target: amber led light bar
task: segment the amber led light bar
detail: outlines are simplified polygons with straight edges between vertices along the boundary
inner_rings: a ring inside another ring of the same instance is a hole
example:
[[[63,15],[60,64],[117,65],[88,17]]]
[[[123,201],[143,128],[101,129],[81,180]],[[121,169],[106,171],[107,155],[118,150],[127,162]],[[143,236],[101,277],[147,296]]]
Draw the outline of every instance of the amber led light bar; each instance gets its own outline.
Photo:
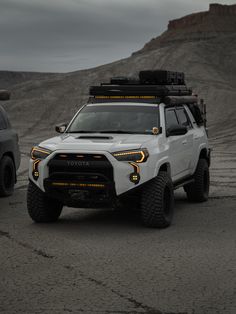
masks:
[[[104,188],[105,186],[104,184],[100,184],[84,183],[78,183],[62,182],[52,182],[51,184],[52,186],[63,187],[89,187],[100,188]]]
[[[110,96],[100,95],[96,95],[95,98],[98,99],[154,99],[158,97],[154,96],[144,96],[146,95],[142,96],[118,96],[120,95],[114,96]]]

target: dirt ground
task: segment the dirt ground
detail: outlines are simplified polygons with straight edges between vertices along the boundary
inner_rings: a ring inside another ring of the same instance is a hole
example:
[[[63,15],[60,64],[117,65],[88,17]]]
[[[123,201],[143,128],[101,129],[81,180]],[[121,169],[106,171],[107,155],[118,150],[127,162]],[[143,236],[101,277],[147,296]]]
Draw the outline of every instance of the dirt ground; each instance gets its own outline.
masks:
[[[138,215],[133,213],[119,213],[107,210],[64,209],[61,219],[56,224],[34,224],[27,215],[26,198],[29,144],[22,142],[22,161],[15,193],[10,198],[2,198],[0,202],[0,235],[1,257],[0,282],[0,313],[10,314],[19,313],[160,313],[171,314],[236,314],[236,297],[235,293],[236,281],[236,248],[235,244],[236,234],[236,155],[234,150],[227,149],[218,145],[214,148],[211,169],[211,190],[209,202],[199,204],[188,204],[184,193],[180,190],[175,193],[175,218],[172,226],[164,230],[147,229],[141,225]],[[35,136],[34,143],[38,140]]]

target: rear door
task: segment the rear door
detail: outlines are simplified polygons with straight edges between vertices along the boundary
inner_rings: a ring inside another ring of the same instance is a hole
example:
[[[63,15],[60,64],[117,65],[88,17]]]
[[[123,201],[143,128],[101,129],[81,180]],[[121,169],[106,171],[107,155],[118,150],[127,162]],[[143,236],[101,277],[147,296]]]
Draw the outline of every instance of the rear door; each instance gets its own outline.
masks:
[[[176,125],[179,126],[183,126],[187,127],[188,131],[185,135],[171,136],[167,137],[167,141],[169,145],[169,156],[171,167],[172,180],[176,181],[190,174],[190,164],[192,156],[193,137],[192,126],[184,107],[183,106],[175,108],[168,108],[165,110],[166,128],[167,129]]]
[[[167,137],[167,141],[169,148],[169,158],[171,166],[171,172],[172,180],[175,181],[182,177],[186,171],[187,167],[186,161],[184,157],[184,151],[185,147],[183,144],[184,139],[185,141],[185,137],[180,135],[181,136],[171,136]],[[179,124],[176,113],[175,108],[169,108],[165,110],[166,130],[169,128],[177,125],[178,126]]]
[[[191,164],[193,148],[193,140],[194,130],[192,124],[184,107],[181,106],[176,108],[176,112],[179,124],[182,126],[187,127],[188,131],[184,136],[184,138],[182,142],[183,152],[184,150],[184,155],[183,157],[185,161],[186,169],[190,174],[191,170]]]

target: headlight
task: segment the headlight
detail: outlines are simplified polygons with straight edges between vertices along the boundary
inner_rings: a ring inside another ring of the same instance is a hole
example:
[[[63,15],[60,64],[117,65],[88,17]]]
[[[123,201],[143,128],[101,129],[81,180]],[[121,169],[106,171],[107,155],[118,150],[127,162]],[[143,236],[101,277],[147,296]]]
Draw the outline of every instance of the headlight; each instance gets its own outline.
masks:
[[[32,148],[31,153],[31,155],[30,153],[32,159],[34,160],[38,159],[36,160],[42,160],[46,158],[47,156],[51,154],[51,151],[47,149],[39,147],[40,146],[36,146]]]
[[[149,155],[147,149],[143,149],[141,150],[123,151],[113,153],[112,155],[119,161],[123,161],[132,162],[141,163],[146,161]]]
[[[47,156],[51,154],[51,151],[47,149],[39,147],[40,146],[36,146],[32,148],[31,153],[31,157],[33,160],[33,164],[32,175],[35,180],[38,180],[39,176],[39,168],[38,166],[41,160],[45,159]]]

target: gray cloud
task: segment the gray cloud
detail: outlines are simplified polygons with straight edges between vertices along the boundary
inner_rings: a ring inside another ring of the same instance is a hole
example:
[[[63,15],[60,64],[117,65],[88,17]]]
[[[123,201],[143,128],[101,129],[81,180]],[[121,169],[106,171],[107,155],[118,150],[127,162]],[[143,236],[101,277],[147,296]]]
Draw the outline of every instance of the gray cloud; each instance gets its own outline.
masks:
[[[173,0],[122,0],[118,1],[112,0],[40,0],[0,0],[0,36],[1,40],[0,51],[0,69],[15,70],[47,71],[66,72],[98,65],[129,56],[134,51],[142,47],[145,42],[156,36],[165,30],[169,19],[177,18],[195,11],[207,10],[210,1],[202,0],[197,1],[181,0],[177,2]],[[234,1],[217,1],[231,5]]]

